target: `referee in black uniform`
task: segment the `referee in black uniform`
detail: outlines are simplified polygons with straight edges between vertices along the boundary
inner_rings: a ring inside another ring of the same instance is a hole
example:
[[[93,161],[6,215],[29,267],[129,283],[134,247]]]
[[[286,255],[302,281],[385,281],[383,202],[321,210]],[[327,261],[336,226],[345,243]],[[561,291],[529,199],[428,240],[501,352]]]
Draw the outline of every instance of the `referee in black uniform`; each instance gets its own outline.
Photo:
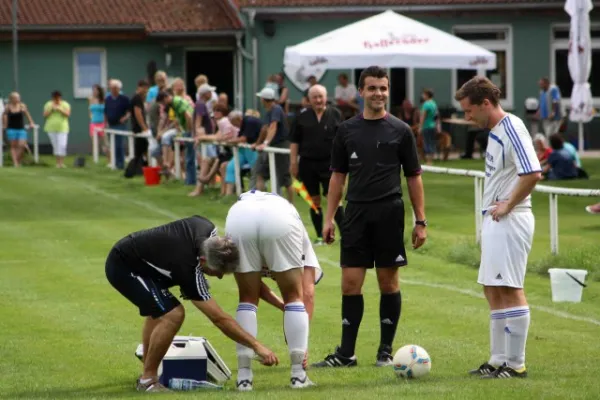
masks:
[[[322,245],[323,217],[321,206],[321,187],[325,196],[327,196],[331,174],[331,156],[332,144],[339,125],[342,121],[341,113],[335,107],[327,107],[327,89],[323,86],[318,84],[309,88],[308,95],[311,107],[306,109],[295,118],[291,131],[290,160],[290,175],[302,181],[318,211],[311,208],[310,213],[312,222],[317,234],[315,245]],[[336,210],[334,219],[340,228],[344,217],[343,208],[341,204]]]
[[[222,310],[211,296],[205,275],[222,277],[223,273],[232,272],[239,263],[239,251],[231,240],[217,236],[216,227],[209,220],[199,216],[193,216],[153,228],[129,234],[114,245],[107,258],[105,267],[107,279],[113,287],[138,308],[140,315],[146,318],[142,334],[143,340],[143,373],[137,381],[137,391],[159,392],[168,390],[158,380],[158,367],[183,322],[185,313],[182,305],[168,289],[173,286],[180,286],[182,298],[189,300],[202,312],[224,333],[235,341],[253,349],[266,365],[277,364],[276,356],[238,325],[237,321]]]
[[[380,290],[380,321],[381,337],[376,359],[376,366],[392,365],[392,345],[401,311],[401,297],[398,280],[398,268],[408,264],[403,240],[404,234],[405,214],[400,182],[402,169],[406,178],[409,194],[417,221],[412,234],[412,248],[419,248],[426,240],[426,227],[423,186],[420,174],[421,170],[414,138],[409,126],[397,118],[387,113],[385,107],[389,92],[389,80],[385,69],[373,66],[362,71],[359,82],[359,90],[365,105],[363,113],[342,123],[334,140],[332,154],[332,175],[329,188],[328,206],[323,233],[324,241],[332,244],[334,236],[333,216],[341,199],[347,173],[349,177],[346,212],[341,235],[342,299],[342,341],[335,351],[313,367],[356,366],[357,362],[355,354],[355,344],[364,309],[363,296],[361,292],[367,269],[375,266]]]

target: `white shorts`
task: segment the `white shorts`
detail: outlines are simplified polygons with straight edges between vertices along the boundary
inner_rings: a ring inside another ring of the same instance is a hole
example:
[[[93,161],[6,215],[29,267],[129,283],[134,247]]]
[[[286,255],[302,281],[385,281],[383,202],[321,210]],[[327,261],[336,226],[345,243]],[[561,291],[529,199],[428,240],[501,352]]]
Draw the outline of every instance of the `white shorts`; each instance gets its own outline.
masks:
[[[532,246],[535,224],[533,213],[529,210],[514,210],[497,222],[493,221],[491,214],[486,215],[483,221],[481,243],[481,261],[478,279],[478,283],[487,286],[503,286],[517,288],[523,288],[524,284],[528,256]]]
[[[226,235],[230,236],[237,245],[240,253],[240,262],[236,272],[242,273],[253,272],[260,272],[264,264],[273,272],[282,272],[296,268],[302,268],[306,265],[320,269],[305,228],[297,211],[288,201],[277,195],[260,192],[256,192],[256,196],[242,195],[240,200],[231,207],[227,216],[225,227]]]
[[[64,132],[48,132],[49,137],[53,148],[53,155],[58,156],[67,156],[67,151],[68,133]]]

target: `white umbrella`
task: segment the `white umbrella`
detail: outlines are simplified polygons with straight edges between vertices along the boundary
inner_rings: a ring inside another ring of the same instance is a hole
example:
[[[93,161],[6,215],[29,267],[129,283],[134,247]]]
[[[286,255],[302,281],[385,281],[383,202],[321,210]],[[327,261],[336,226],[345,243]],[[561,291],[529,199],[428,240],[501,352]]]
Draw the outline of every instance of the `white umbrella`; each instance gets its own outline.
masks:
[[[284,54],[284,64],[311,69],[338,69],[365,68],[371,65],[390,68],[416,68],[490,70],[496,68],[496,55],[492,52],[448,33],[388,10],[382,13],[359,21],[293,46],[287,47]]]
[[[592,0],[567,0],[564,9],[571,16],[568,62],[569,71],[574,84],[571,96],[571,109],[569,117],[571,121],[578,123],[578,142],[579,152],[583,152],[584,149],[583,124],[589,122],[593,117],[593,109],[591,89],[588,81],[591,69],[591,37],[589,13],[593,8]]]

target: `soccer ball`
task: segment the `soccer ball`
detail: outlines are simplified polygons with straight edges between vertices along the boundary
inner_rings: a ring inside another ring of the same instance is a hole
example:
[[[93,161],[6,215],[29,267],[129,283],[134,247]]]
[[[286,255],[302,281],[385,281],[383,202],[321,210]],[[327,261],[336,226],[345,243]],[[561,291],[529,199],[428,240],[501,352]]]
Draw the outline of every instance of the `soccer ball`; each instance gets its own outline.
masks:
[[[419,346],[415,345],[405,345],[396,352],[393,359],[393,365],[394,371],[398,377],[409,378],[420,378],[425,376],[430,372],[431,366],[431,360],[429,355],[426,350]]]

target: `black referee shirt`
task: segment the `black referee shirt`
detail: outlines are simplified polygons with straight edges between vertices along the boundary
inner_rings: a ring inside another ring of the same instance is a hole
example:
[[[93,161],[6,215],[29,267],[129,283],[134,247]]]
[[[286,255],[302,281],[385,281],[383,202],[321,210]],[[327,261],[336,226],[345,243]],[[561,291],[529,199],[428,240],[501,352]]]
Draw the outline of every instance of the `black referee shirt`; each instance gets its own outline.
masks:
[[[302,159],[308,160],[329,161],[331,156],[332,143],[342,119],[341,113],[335,107],[326,107],[320,121],[318,121],[316,113],[313,109],[309,108],[299,114],[295,119],[292,125],[291,134],[291,142],[299,144],[299,154]]]
[[[383,118],[375,120],[365,120],[361,114],[343,122],[340,126],[333,143],[331,166],[332,172],[349,173],[349,186],[347,191],[346,200],[350,202],[371,202],[395,195],[402,195],[400,174],[402,168],[406,177],[416,176],[422,172],[418,157],[414,136],[409,126],[399,119],[388,114]]]
[[[149,229],[136,232],[129,235],[130,248],[120,249],[127,252],[131,251],[143,262],[139,268],[145,268],[141,273],[150,272],[151,276],[166,282],[171,286],[179,285],[181,289],[182,296],[187,299],[203,301],[210,299],[208,284],[200,267],[199,260],[202,250],[202,243],[208,238],[217,234],[215,225],[205,218],[198,216],[194,216]]]

